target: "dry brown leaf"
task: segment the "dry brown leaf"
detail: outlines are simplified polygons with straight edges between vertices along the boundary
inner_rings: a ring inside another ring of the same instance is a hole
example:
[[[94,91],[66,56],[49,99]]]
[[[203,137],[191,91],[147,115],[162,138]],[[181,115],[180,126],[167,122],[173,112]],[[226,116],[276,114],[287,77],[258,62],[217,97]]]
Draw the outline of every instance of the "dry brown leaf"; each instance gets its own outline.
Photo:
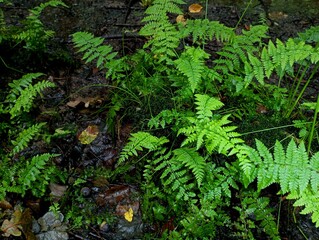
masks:
[[[20,208],[17,208],[13,213],[11,218],[10,221],[7,219],[4,220],[2,224],[1,229],[4,233],[2,235],[6,237],[13,236],[21,236],[21,230],[19,229],[22,229],[21,222],[22,213]]]
[[[36,238],[32,231],[32,214],[30,209],[28,208],[22,212],[22,217],[21,222],[22,230],[25,236],[26,240],[36,240]]]
[[[55,199],[58,200],[64,195],[67,189],[67,186],[63,185],[61,185],[54,183],[50,183],[49,187],[51,191],[50,195]]]
[[[6,237],[13,236],[21,236],[21,231],[19,230],[23,227],[19,224],[17,224],[13,222],[13,219],[10,220],[10,221],[7,219],[5,219],[2,224],[1,229],[4,233],[2,235]]]
[[[74,108],[79,105],[82,101],[81,99],[76,99],[72,101],[69,101],[67,104],[67,106]]]
[[[11,209],[12,207],[12,206],[9,202],[5,200],[1,200],[0,203],[0,208],[6,210],[7,209]]]

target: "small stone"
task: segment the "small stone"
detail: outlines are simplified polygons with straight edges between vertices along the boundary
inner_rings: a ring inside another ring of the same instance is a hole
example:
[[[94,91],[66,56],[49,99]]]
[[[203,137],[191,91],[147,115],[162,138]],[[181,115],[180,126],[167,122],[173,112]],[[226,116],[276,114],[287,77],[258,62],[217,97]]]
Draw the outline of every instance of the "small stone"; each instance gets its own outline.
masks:
[[[69,238],[68,234],[65,232],[61,232],[53,230],[51,231],[46,232],[36,235],[37,240],[68,240]]]
[[[92,190],[88,187],[83,187],[81,190],[81,192],[82,196],[87,197],[90,195],[91,191]]]
[[[41,228],[39,224],[36,220],[33,220],[32,223],[32,232],[36,234],[40,232]]]
[[[108,232],[110,228],[109,223],[108,225],[106,221],[103,221],[100,225],[100,230],[104,232]]]
[[[43,232],[51,230],[58,227],[62,225],[62,220],[63,222],[64,216],[60,213],[56,214],[52,212],[48,212],[42,217],[38,219],[38,222],[41,226],[41,231]]]

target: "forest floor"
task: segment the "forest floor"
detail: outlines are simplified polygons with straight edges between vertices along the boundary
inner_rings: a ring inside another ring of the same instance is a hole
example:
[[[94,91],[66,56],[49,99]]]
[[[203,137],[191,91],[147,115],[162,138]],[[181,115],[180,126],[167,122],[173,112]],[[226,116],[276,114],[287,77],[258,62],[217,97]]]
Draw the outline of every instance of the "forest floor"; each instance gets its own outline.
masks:
[[[71,41],[70,34],[80,31],[86,31],[105,38],[105,42],[113,47],[122,56],[133,53],[137,49],[142,48],[146,40],[137,34],[142,25],[141,21],[145,9],[136,2],[130,7],[127,2],[119,0],[97,0],[93,1],[81,0],[64,0],[69,8],[48,9],[43,16],[43,20],[46,26],[56,32],[53,43],[49,47],[48,51],[51,55],[39,58],[32,56],[27,60],[13,57],[7,60],[6,64],[26,72],[37,71],[45,73],[47,77],[56,83],[57,88],[46,91],[43,102],[39,104],[40,114],[35,113],[35,117],[39,120],[47,122],[52,132],[56,129],[76,129],[76,132],[56,141],[52,140],[50,146],[45,146],[41,143],[32,147],[32,151],[42,152],[44,147],[50,152],[59,153],[61,157],[55,160],[57,165],[69,171],[68,182],[72,182],[85,170],[97,168],[112,170],[121,148],[135,127],[134,122],[129,119],[118,119],[113,136],[107,133],[108,127],[105,122],[107,111],[108,95],[110,82],[105,77],[105,72],[101,71],[90,64],[84,64]],[[143,223],[142,219],[138,194],[138,186],[132,185],[124,179],[115,179],[111,182],[107,179],[102,177],[98,179],[87,179],[81,186],[80,192],[91,207],[90,211],[96,213],[103,211],[109,211],[121,219],[128,206],[132,207],[135,213],[133,222],[129,224],[123,218],[114,225],[103,224],[83,230],[68,230],[69,239],[139,239],[145,231],[154,231],[156,227]],[[287,13],[280,11],[271,10],[270,5],[257,4],[249,9],[239,25],[239,29],[247,29],[251,25],[259,24],[261,14],[265,15],[270,28],[270,36],[284,40],[311,26],[319,25],[319,19],[311,16],[306,16],[301,13]],[[209,4],[207,11],[208,19],[219,21],[230,27],[236,26],[245,8],[244,5],[217,5]],[[6,9],[5,15],[11,16],[12,25],[19,18],[26,16],[27,10],[37,5],[40,1],[21,1],[13,1],[14,5]],[[48,211],[48,201],[40,199],[27,198],[22,201],[33,211],[34,217],[38,218]],[[79,142],[78,135],[88,127],[93,125],[98,127],[99,135],[90,145],[84,145]],[[65,194],[70,194],[74,190],[67,185],[50,184],[51,196],[58,195],[59,188]],[[17,74],[8,69],[3,68],[1,79],[15,78]],[[305,218],[304,223],[308,231],[315,231],[312,226],[308,224],[309,219]],[[297,230],[290,229],[291,235],[295,234],[295,239],[299,239],[300,235]],[[314,86],[312,91],[317,92],[318,88]],[[312,236],[318,236],[318,232],[313,232]],[[6,55],[12,53],[3,51]],[[188,5],[185,5],[185,13]],[[88,213],[83,209],[84,214]]]

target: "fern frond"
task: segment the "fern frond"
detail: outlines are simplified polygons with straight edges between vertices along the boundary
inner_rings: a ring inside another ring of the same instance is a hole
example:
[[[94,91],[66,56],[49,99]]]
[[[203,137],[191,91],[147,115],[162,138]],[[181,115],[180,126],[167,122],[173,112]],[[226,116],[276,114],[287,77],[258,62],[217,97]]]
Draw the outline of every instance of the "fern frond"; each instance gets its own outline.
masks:
[[[251,163],[255,165],[255,170],[257,171],[258,187],[259,191],[267,187],[273,183],[278,183],[280,186],[282,194],[289,193],[287,199],[296,199],[295,206],[303,206],[306,208],[300,213],[304,214],[313,213],[312,218],[318,227],[319,225],[319,203],[318,198],[319,176],[319,153],[317,153],[309,159],[303,142],[298,145],[291,139],[285,151],[280,141],[276,142],[273,154],[266,148],[264,144],[257,140],[256,141],[257,151],[253,150],[248,155],[251,160]]]
[[[15,102],[13,107],[10,109],[9,113],[11,114],[11,118],[13,118],[20,115],[22,111],[25,112],[29,112],[33,106],[35,97],[39,94],[45,89],[51,87],[55,87],[55,84],[51,82],[44,80],[40,82],[39,82],[34,85],[30,85],[26,88],[21,91],[19,96]]]
[[[112,52],[113,50],[112,46],[108,45],[102,45],[104,41],[104,39],[100,37],[94,37],[94,35],[90,33],[86,32],[77,32],[73,34],[72,35],[72,39],[75,44],[75,47],[78,48],[78,52],[84,53],[83,57],[82,58],[86,63],[91,62],[96,59],[96,65],[98,68],[103,67],[103,68],[107,68],[107,64],[113,59],[114,59],[117,54],[116,52]]]
[[[151,37],[144,47],[148,47],[150,46],[155,58],[159,59],[160,62],[168,60],[176,56],[175,50],[178,46],[182,37],[176,27],[170,23],[167,13],[182,14],[182,10],[177,5],[185,3],[181,0],[155,0],[151,6],[144,12],[148,15],[141,21],[146,22],[146,23],[139,32],[141,36],[146,36]]]
[[[158,138],[146,132],[136,132],[138,133],[133,133],[129,139],[129,141],[122,150],[120,157],[118,161],[118,165],[126,161],[129,157],[134,156],[138,156],[138,151],[142,151],[144,149],[148,149],[149,151],[153,151],[164,144],[168,142],[168,139],[165,137]]]
[[[181,25],[180,28],[181,34],[185,37],[189,35],[192,36],[194,44],[195,43],[201,44],[205,43],[204,44],[209,40],[211,41],[214,37],[218,41],[222,42],[226,42],[231,41],[235,34],[232,28],[230,28],[216,21],[210,21],[207,19],[197,19],[193,20],[187,20],[186,24],[185,25]]]
[[[198,117],[199,119],[208,118],[213,116],[212,111],[214,111],[220,109],[224,104],[216,98],[210,97],[207,95],[196,94],[195,96],[196,100],[196,102],[195,102],[197,106],[196,108]]]
[[[41,50],[45,49],[46,43],[48,39],[54,35],[54,31],[49,30],[45,30],[44,26],[40,19],[40,16],[44,9],[48,7],[56,7],[61,6],[66,7],[68,6],[59,0],[52,0],[41,4],[33,9],[29,10],[30,14],[27,17],[24,23],[24,30],[13,35],[13,39],[19,42],[25,41],[25,48],[32,50]]]
[[[25,191],[28,189],[32,189],[32,185],[33,185],[35,181],[40,180],[41,184],[48,185],[48,181],[44,181],[46,180],[46,175],[50,172],[48,171],[42,171],[44,170],[47,163],[52,157],[54,157],[58,156],[57,154],[53,154],[45,153],[45,154],[34,156],[31,160],[26,162],[26,165],[24,169],[20,172],[17,182],[22,188],[21,191],[22,195],[24,195]]]
[[[12,156],[18,153],[27,147],[28,143],[35,137],[35,135],[39,133],[41,128],[46,124],[44,123],[38,123],[40,124],[36,124],[22,131],[15,140],[12,140],[11,142],[13,146],[11,153]]]
[[[309,43],[318,43],[319,41],[319,26],[313,26],[311,27],[305,31],[301,33],[298,33],[298,38],[295,39],[295,41],[300,42],[298,41],[303,41]]]
[[[23,75],[20,79],[16,80],[14,80],[10,83],[7,85],[11,88],[9,93],[6,98],[6,102],[11,102],[16,101],[17,97],[24,91],[22,90],[26,88],[32,83],[33,79],[34,79],[40,78],[38,77],[45,75],[41,73],[30,73]]]
[[[196,179],[199,188],[203,180],[205,171],[206,164],[205,163],[205,159],[201,156],[199,154],[194,148],[178,148],[173,151],[174,153],[174,158],[177,162],[181,162],[188,168],[192,171]]]
[[[186,47],[186,51],[184,51],[180,57],[180,58],[175,61],[177,69],[181,71],[185,76],[187,76],[190,86],[191,90],[194,92],[197,88],[200,83],[202,74],[204,70],[205,66],[205,62],[204,61],[210,56],[206,52],[199,48],[190,47]]]

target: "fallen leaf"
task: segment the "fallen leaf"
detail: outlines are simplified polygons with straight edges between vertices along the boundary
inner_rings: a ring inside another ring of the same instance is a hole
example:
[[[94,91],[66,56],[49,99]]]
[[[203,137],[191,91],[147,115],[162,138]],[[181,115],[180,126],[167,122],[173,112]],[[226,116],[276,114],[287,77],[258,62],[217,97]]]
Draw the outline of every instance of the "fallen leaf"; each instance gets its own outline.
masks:
[[[67,186],[63,185],[61,185],[54,183],[50,183],[49,187],[51,191],[50,196],[54,198],[56,200],[58,200],[62,198],[65,193],[67,189]]]
[[[83,131],[82,131],[78,137],[78,140],[83,144],[89,144],[94,141],[97,136],[99,132],[98,126],[94,125],[90,125]]]
[[[271,20],[276,21],[284,19],[288,17],[288,15],[280,11],[272,11],[274,12],[270,12],[268,15],[268,16]]]
[[[8,237],[12,235],[13,236],[21,236],[21,230],[19,229],[22,229],[21,222],[22,212],[20,208],[17,208],[13,213],[11,218],[10,221],[7,219],[4,220],[2,224],[1,229],[4,233],[1,235]]]
[[[198,4],[194,3],[196,4],[191,4],[188,9],[190,13],[200,13],[203,7],[199,4]]]
[[[21,236],[21,232],[19,228],[21,228],[23,227],[19,224],[14,223],[12,219],[10,221],[7,219],[5,219],[2,224],[1,229],[4,233],[2,235],[6,237],[13,236]]]
[[[76,99],[72,101],[69,101],[67,104],[67,106],[74,108],[82,102],[82,99]]]
[[[36,238],[33,232],[32,231],[32,214],[30,209],[28,208],[24,210],[22,214],[21,221],[22,230],[25,236],[26,240],[36,240]]]
[[[0,203],[0,208],[6,210],[7,209],[11,209],[12,207],[12,206],[9,202],[5,200],[1,200]]]
[[[176,22],[179,23],[183,23],[181,24],[186,25],[186,20],[184,16],[185,15],[178,15],[176,18]]]
[[[124,213],[124,217],[128,222],[132,222],[133,218],[133,209],[131,208],[130,207],[128,211]]]

